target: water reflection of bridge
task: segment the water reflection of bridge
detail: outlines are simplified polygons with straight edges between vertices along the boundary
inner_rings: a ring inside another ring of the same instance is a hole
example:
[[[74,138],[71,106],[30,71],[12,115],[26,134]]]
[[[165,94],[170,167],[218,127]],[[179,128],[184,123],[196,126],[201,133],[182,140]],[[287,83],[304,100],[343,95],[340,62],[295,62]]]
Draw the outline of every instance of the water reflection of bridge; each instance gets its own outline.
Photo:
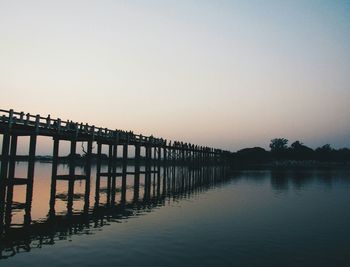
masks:
[[[112,176],[113,172],[107,175],[107,188],[103,189],[98,185],[100,182],[97,176],[95,192],[90,192],[90,186],[86,182],[85,191],[81,199],[84,203],[82,210],[73,210],[73,203],[76,196],[74,192],[74,179],[68,179],[68,189],[66,194],[60,196],[56,192],[56,182],[51,182],[51,193],[49,213],[45,219],[37,221],[31,221],[31,209],[33,196],[32,191],[32,186],[26,186],[26,201],[20,205],[13,205],[13,183],[6,186],[8,193],[5,201],[0,203],[5,218],[1,218],[1,235],[0,244],[1,258],[7,258],[22,252],[28,252],[33,249],[40,248],[45,245],[54,245],[58,240],[67,239],[72,235],[91,234],[98,229],[102,228],[105,224],[144,214],[151,211],[156,207],[164,205],[166,201],[177,200],[183,198],[189,198],[200,192],[227,181],[227,169],[222,166],[199,166],[195,168],[189,167],[150,165],[148,166],[134,166],[135,172],[123,172],[121,177],[124,181],[127,174],[134,176],[133,186],[127,186],[126,182],[121,182],[121,188],[115,187],[117,176]],[[13,210],[24,208],[24,218],[23,223],[13,224],[11,219]],[[57,213],[54,208],[58,198],[66,202],[66,211]],[[90,194],[94,194],[94,203],[89,204]],[[144,173],[144,183],[140,183],[140,173]],[[101,194],[107,194],[106,201],[101,201]],[[125,199],[127,193],[133,195],[130,200]],[[120,199],[116,199],[116,192],[120,192]],[[141,167],[145,167],[145,171],[140,171]],[[53,176],[52,181],[58,178]],[[123,170],[128,168],[123,165]]]

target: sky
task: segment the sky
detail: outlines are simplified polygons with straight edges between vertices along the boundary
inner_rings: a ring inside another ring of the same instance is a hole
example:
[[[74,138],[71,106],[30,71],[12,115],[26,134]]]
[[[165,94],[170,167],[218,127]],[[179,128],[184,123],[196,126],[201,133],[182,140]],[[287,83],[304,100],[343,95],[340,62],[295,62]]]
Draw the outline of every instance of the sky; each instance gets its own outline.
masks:
[[[222,0],[132,1],[84,0],[36,1],[0,0],[0,109],[12,109],[55,118],[68,119],[114,129],[132,130],[138,133],[226,149],[234,151],[246,147],[261,146],[267,148],[271,138],[284,137],[291,141],[300,140],[313,148],[330,142],[335,147],[350,147],[350,1],[323,0],[293,1],[226,1]]]

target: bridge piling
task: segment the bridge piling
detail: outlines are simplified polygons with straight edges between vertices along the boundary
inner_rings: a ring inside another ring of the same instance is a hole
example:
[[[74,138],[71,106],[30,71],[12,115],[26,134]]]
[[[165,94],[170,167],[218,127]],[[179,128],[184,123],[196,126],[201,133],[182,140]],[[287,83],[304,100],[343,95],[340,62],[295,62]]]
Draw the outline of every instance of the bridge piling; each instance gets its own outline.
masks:
[[[141,145],[137,144],[135,146],[135,164],[134,173],[135,171],[134,180],[134,189],[133,196],[134,202],[138,201],[139,197],[140,178],[140,146]]]
[[[123,158],[122,175],[122,182],[121,199],[122,203],[125,203],[126,199],[126,195],[127,177],[127,170],[128,152],[128,144],[124,144],[123,147]]]
[[[87,151],[86,158],[85,173],[86,177],[85,182],[85,201],[84,210],[88,210],[89,208],[89,203],[91,180],[91,165],[92,155],[93,143],[93,139],[89,139],[87,143]]]
[[[10,225],[11,223],[11,213],[13,201],[14,180],[16,159],[17,144],[18,136],[16,135],[12,135],[11,138],[10,151],[9,168],[7,180],[7,185],[6,204],[5,221],[6,225]]]
[[[74,193],[75,175],[75,168],[76,146],[77,142],[76,139],[73,139],[69,142],[71,142],[70,147],[69,168],[68,187],[68,201],[67,205],[68,213],[70,216],[72,214]]]
[[[117,171],[117,156],[118,146],[115,142],[112,146],[112,160],[111,158],[112,165],[111,179],[111,204],[114,204],[115,202],[116,187]]]
[[[96,171],[96,177],[95,194],[95,207],[98,207],[99,203],[100,187],[101,166],[101,158],[102,146],[101,142],[97,141],[97,154]]]
[[[59,152],[59,139],[57,138],[53,138],[54,143],[53,146],[53,154],[52,171],[51,184],[50,203],[50,213],[54,214],[55,212],[55,201],[56,195],[57,175],[58,160]]]
[[[107,202],[110,203],[111,203],[111,196],[112,184],[113,168],[113,150],[114,145],[110,144],[108,146],[109,150],[108,155],[108,171],[106,175],[107,177]]]
[[[27,176],[28,181],[27,182],[26,202],[27,203],[31,203],[31,202],[33,195],[34,172],[35,164],[36,144],[37,142],[37,134],[36,136],[35,134],[30,136],[29,155],[28,167]],[[31,219],[27,217],[31,215],[31,205],[26,205],[26,210],[25,210],[27,221]]]

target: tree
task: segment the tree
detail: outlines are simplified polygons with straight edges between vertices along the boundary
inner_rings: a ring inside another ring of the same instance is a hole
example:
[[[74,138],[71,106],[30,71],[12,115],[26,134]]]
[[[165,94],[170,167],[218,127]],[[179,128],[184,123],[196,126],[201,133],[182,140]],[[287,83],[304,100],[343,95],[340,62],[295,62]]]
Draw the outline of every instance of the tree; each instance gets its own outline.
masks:
[[[330,144],[327,144],[323,145],[323,146],[316,149],[317,152],[326,153],[332,152],[333,149]]]
[[[237,151],[236,155],[236,159],[241,162],[248,163],[261,162],[265,162],[269,160],[269,154],[264,148],[258,147],[254,147],[252,148],[247,148]]]
[[[333,160],[335,152],[335,151],[331,146],[330,144],[326,144],[321,147],[317,148],[316,151],[318,159],[322,160],[323,161],[329,161]]]
[[[288,140],[284,138],[274,138],[276,139],[272,139],[270,145],[271,152],[282,152],[287,150],[287,148]]]
[[[300,141],[296,141],[292,143],[290,147],[290,158],[296,160],[309,160],[313,158],[314,156],[314,150],[306,146],[301,142]]]
[[[303,143],[299,141],[296,141],[292,143],[291,146],[292,149],[296,150],[301,148],[304,147]]]

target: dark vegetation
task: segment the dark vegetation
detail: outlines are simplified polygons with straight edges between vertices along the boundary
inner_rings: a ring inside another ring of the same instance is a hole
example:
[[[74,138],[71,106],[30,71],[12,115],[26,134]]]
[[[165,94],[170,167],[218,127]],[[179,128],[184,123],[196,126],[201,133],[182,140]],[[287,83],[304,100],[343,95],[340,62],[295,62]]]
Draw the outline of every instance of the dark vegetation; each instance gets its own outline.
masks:
[[[289,141],[284,138],[276,138],[271,140],[270,145],[270,151],[260,147],[246,148],[242,149],[234,153],[229,152],[224,155],[224,159],[232,164],[237,166],[252,165],[270,165],[287,166],[291,165],[304,166],[315,165],[344,164],[350,164],[350,148],[333,149],[329,143],[315,149],[309,147],[299,141],[295,141],[290,145],[288,145]],[[83,146],[83,155],[75,154],[74,157],[75,161],[84,163],[86,159],[86,152]],[[37,160],[45,162],[52,162],[52,156],[37,156]],[[70,158],[70,154],[59,158],[61,162],[69,162]],[[104,164],[108,162],[108,155],[102,153],[101,160]],[[91,159],[93,163],[97,161],[98,155],[93,152]],[[23,159],[26,160],[27,156],[23,156]],[[145,158],[141,156],[141,161],[145,159]],[[120,162],[123,159],[117,158]],[[129,158],[129,162],[134,160]]]
[[[246,148],[238,151],[232,154],[234,163],[241,164],[260,164],[276,162],[302,162],[337,163],[343,163],[350,162],[350,148],[333,149],[331,145],[327,144],[317,148],[315,150],[303,144],[302,142],[298,141],[293,142],[289,147],[288,144],[288,140],[284,138],[276,138],[271,140],[270,147],[270,151],[260,147]]]

